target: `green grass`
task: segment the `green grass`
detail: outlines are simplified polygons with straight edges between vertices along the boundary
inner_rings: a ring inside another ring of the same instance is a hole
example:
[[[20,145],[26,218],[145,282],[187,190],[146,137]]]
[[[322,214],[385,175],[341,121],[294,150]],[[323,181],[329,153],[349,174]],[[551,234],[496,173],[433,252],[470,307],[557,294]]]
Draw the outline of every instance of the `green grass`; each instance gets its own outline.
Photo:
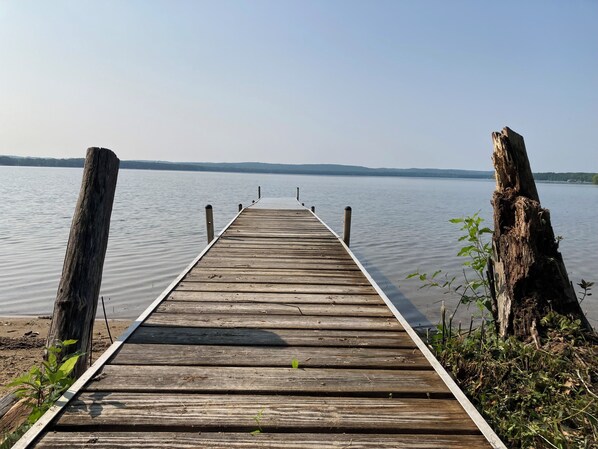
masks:
[[[470,335],[457,335],[443,340],[434,336],[430,342],[439,360],[454,377],[463,390],[508,447],[519,448],[553,448],[582,449],[598,447],[598,349],[596,336],[582,332],[578,323],[554,314],[545,318],[547,326],[551,329],[540,347],[511,338],[506,340],[499,339],[492,333],[483,334],[479,329]]]

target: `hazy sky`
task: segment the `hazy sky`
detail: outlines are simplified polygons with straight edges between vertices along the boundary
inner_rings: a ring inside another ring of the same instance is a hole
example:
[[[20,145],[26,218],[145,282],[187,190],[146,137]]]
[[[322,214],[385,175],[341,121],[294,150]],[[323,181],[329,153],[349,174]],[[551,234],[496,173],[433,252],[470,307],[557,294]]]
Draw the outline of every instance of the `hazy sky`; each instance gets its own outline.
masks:
[[[57,157],[82,157],[89,146],[111,147],[121,159],[151,159],[181,161],[252,161],[294,163],[339,163],[381,167],[419,167],[492,169],[490,133],[506,125],[524,135],[534,171],[598,171],[598,0],[482,1],[372,1],[55,1],[0,0],[0,154]]]

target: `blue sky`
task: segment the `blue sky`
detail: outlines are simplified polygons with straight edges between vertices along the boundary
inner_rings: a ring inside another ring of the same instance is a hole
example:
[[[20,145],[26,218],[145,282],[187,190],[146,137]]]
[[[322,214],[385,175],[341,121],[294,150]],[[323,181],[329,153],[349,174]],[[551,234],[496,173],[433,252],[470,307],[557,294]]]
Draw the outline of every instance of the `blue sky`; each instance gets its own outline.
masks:
[[[252,161],[294,163],[339,163],[381,167],[419,167],[491,169],[491,133],[506,125],[524,135],[534,171],[598,171],[598,151],[595,134],[598,125],[598,2],[593,0],[551,1],[221,1],[0,1],[0,154],[58,157],[82,157],[88,146],[111,147],[122,159],[151,159],[181,161]]]

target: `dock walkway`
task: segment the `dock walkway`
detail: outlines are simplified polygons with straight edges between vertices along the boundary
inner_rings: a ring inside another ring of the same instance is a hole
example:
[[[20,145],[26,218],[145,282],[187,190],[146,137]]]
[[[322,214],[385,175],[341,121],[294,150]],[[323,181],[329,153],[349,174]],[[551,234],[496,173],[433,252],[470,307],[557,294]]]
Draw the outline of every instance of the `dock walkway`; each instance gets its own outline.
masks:
[[[55,448],[236,448],[301,449],[477,448],[504,447],[441,369],[424,346],[343,243],[312,213],[294,202],[266,200],[244,210],[208,248],[69,391],[67,398],[27,434],[20,447]]]

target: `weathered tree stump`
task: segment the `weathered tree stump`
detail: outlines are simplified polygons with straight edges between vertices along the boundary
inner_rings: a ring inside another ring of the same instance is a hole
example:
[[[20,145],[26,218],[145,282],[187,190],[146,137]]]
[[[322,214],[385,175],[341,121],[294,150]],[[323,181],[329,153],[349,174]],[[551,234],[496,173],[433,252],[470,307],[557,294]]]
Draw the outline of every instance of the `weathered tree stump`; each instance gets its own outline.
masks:
[[[508,128],[492,134],[494,146],[493,161],[495,167],[497,187],[492,200],[494,211],[493,256],[490,267],[494,303],[493,312],[499,335],[503,338],[511,335],[524,340],[530,337],[537,341],[541,325],[540,320],[551,311],[580,320],[586,329],[591,330],[591,326],[582,311],[567,273],[551,224],[549,211],[542,208],[526,152],[523,137]]]
[[[74,339],[77,343],[64,349],[63,356],[79,351],[86,353],[79,360],[74,371],[75,376],[79,377],[88,367],[91,353],[91,338],[101,282],[103,266],[108,240],[110,220],[117,179],[119,160],[112,151],[102,148],[89,148],[87,151],[81,187],[72,222],[61,278],[59,285],[51,324],[46,344],[50,346],[59,341]]]

